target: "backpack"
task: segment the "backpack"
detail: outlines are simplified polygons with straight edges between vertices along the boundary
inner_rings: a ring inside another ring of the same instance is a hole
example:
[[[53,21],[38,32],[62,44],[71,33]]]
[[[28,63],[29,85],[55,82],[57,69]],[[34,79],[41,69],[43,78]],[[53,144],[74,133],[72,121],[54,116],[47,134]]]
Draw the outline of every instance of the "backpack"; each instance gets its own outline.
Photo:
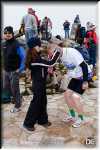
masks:
[[[82,46],[73,44],[72,43],[71,47],[74,48],[80,52],[87,64],[88,62],[89,64],[90,58],[90,56],[88,51],[86,47],[83,45]]]
[[[87,64],[88,63],[89,63],[90,58],[87,48],[84,46],[79,46],[74,48],[79,51],[83,57]]]
[[[80,37],[81,38],[87,37],[86,36],[86,31],[85,27],[80,27],[79,33]]]

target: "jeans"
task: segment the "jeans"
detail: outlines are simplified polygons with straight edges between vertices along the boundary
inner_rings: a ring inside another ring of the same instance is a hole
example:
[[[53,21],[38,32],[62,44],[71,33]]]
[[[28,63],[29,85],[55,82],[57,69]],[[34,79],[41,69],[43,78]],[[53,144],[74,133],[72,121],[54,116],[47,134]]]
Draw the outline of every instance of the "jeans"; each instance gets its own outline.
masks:
[[[33,37],[36,37],[38,35],[37,30],[35,30],[29,29],[25,31],[25,35],[26,41],[27,43],[29,39]]]
[[[92,66],[95,67],[97,54],[97,47],[96,46],[88,48],[89,56],[90,54],[90,59],[89,64],[90,64],[94,65]]]
[[[18,108],[21,106],[21,98],[20,94],[19,81],[19,73],[15,72],[16,71],[10,72],[8,72],[4,71],[3,74],[3,87],[4,91],[8,91],[11,90],[12,95],[15,100],[15,107]]]
[[[65,32],[65,39],[69,38],[69,29],[66,29]]]

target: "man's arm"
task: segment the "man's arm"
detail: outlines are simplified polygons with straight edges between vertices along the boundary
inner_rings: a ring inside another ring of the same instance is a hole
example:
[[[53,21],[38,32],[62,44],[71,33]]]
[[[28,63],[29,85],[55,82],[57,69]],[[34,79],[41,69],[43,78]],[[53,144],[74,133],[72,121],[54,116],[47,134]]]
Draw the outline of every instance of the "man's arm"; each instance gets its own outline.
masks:
[[[87,64],[83,61],[80,65],[82,69],[83,75],[83,81],[88,81],[88,68]]]
[[[82,69],[83,73],[83,80],[82,89],[84,89],[84,90],[88,88],[88,68],[87,64],[83,61],[80,65]]]

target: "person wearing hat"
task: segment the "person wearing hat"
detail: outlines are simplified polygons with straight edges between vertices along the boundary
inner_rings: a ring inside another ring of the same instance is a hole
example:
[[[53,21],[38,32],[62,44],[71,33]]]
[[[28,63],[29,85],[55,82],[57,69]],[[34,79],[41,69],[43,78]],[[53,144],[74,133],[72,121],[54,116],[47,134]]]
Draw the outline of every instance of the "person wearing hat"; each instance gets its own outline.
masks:
[[[35,127],[34,127],[36,123],[45,127],[47,127],[51,125],[51,122],[48,121],[47,106],[46,86],[46,82],[47,72],[48,67],[54,65],[59,57],[60,53],[60,49],[57,48],[56,51],[51,60],[46,60],[42,58],[40,54],[41,54],[41,43],[40,38],[32,38],[28,41],[28,45],[29,49],[27,54],[26,63],[26,68],[29,68],[31,71],[32,80],[33,98],[28,109],[23,125],[26,129],[30,131],[34,131],[35,129]]]
[[[39,21],[38,17],[35,12],[37,11],[34,10],[33,9],[31,14],[36,18],[37,27],[39,23]]]
[[[12,94],[14,101],[15,105],[14,108],[11,109],[11,112],[14,113],[19,111],[21,106],[21,98],[19,86],[19,74],[24,70],[25,66],[25,51],[23,47],[21,47],[19,43],[14,37],[13,27],[9,26],[8,26],[4,28],[4,33],[3,37],[5,41],[3,45],[2,44],[3,60],[3,67],[4,71],[3,80],[3,86],[4,90],[9,89],[9,85],[10,85]]]
[[[32,8],[28,8],[28,14],[27,14],[24,16],[23,17],[21,23],[21,27],[24,27],[26,41],[26,44],[30,38],[35,37],[38,35],[37,30],[37,22],[36,18],[33,14],[33,9]]]
[[[37,16],[35,12],[37,11],[34,10],[33,9],[31,14],[36,18],[37,27],[38,33],[39,36],[40,34],[40,27],[41,21],[38,16]]]
[[[93,23],[89,22],[88,21],[86,25],[87,27],[86,37],[84,42],[85,42],[86,47],[88,50],[90,57],[89,65],[92,65],[93,66],[93,70],[95,70],[97,59],[97,52],[98,40],[97,36],[96,31],[95,32],[96,27]]]

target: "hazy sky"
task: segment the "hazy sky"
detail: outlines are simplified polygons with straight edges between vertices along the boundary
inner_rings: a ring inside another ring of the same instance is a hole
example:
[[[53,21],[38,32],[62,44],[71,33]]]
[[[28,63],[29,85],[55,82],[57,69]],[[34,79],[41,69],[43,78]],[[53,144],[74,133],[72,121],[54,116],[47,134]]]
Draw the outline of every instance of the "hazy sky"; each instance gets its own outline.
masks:
[[[97,25],[97,3],[89,2],[91,3],[87,2],[87,4],[85,1],[85,4],[81,2],[82,3],[76,2],[78,3],[59,2],[55,3],[51,2],[46,3],[44,2],[39,3],[41,2],[21,2],[17,1],[19,2],[2,2],[2,28],[9,25],[13,26],[14,30],[18,30],[19,29],[21,20],[23,16],[27,13],[27,9],[30,7],[31,7],[36,10],[36,14],[38,15],[40,19],[42,19],[46,16],[50,17],[53,23],[53,29],[52,31],[55,36],[57,34],[64,35],[63,28],[62,24],[66,19],[70,21],[72,26],[72,24],[76,15],[79,14],[80,16],[81,24],[84,26],[86,26],[86,22],[89,21],[90,21]]]

